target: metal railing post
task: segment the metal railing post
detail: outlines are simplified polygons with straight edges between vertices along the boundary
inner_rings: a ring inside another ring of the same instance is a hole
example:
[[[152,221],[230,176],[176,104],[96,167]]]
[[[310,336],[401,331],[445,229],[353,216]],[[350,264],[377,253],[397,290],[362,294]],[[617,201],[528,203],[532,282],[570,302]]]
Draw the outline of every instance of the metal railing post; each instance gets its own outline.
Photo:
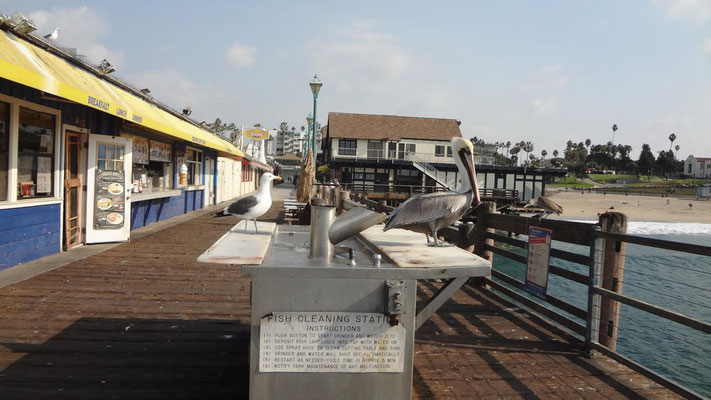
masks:
[[[590,263],[589,268],[587,313],[585,341],[585,353],[588,358],[592,358],[592,344],[598,342],[601,298],[600,294],[595,294],[593,289],[601,286],[601,280],[603,257],[603,240],[598,234],[602,228],[596,225],[592,232],[590,243]]]

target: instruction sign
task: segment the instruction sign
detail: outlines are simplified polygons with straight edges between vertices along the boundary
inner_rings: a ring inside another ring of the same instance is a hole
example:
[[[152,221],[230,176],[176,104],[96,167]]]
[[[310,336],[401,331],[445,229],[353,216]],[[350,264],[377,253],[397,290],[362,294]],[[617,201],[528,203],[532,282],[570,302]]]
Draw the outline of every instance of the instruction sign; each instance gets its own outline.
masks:
[[[537,227],[529,227],[527,269],[525,283],[525,290],[530,293],[540,298],[545,299],[547,290],[548,276],[550,259],[551,239],[552,231],[548,229]]]
[[[404,371],[404,360],[406,329],[400,324],[391,327],[385,314],[373,313],[328,312],[276,312],[263,317],[260,322],[259,372],[321,372],[370,373],[374,372],[399,373]]]

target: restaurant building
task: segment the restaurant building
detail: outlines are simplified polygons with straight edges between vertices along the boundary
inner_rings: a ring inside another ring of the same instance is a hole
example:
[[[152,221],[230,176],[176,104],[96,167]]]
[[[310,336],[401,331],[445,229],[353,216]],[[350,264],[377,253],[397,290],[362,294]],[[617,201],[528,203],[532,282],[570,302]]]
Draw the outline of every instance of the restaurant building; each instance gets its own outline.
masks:
[[[186,116],[163,105],[148,95],[110,76],[112,69],[92,66],[60,49],[32,35],[15,32],[3,25],[0,37],[0,270],[87,243],[129,241],[131,230],[173,217],[254,190],[254,171],[269,170],[268,166],[252,162],[235,146],[201,127]],[[226,190],[224,171],[229,163],[230,172],[229,183],[237,187]]]

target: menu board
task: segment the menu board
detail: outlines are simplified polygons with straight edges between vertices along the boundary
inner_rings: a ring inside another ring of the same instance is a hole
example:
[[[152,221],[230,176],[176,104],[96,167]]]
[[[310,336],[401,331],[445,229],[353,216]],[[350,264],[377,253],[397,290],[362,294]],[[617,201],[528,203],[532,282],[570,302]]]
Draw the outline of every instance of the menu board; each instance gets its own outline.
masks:
[[[125,172],[122,170],[105,170],[97,169],[95,181],[94,222],[94,228],[98,230],[108,230],[119,229],[123,227],[125,222]]]
[[[121,136],[124,137],[129,138],[133,140],[133,150],[132,148],[133,156],[133,163],[142,164],[149,164],[149,139],[140,136],[127,133],[122,133]]]
[[[166,143],[150,140],[150,160],[153,161],[170,162],[172,156],[171,145]]]
[[[47,193],[51,192],[52,182],[52,157],[43,157],[39,156],[37,159],[37,176],[36,193]]]

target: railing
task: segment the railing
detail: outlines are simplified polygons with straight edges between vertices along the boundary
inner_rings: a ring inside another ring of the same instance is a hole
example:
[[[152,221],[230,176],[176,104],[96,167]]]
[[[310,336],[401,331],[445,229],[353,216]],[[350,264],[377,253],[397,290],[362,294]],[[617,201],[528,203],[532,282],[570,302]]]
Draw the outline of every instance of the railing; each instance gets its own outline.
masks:
[[[439,231],[440,235],[464,248],[471,249],[477,254],[493,262],[492,277],[484,279],[484,283],[526,307],[563,327],[581,339],[588,357],[596,350],[685,397],[701,399],[711,394],[711,385],[703,395],[678,382],[679,376],[671,378],[673,371],[660,372],[617,351],[616,346],[619,331],[630,333],[627,326],[619,323],[621,305],[642,314],[661,318],[666,322],[663,329],[659,329],[659,338],[671,335],[674,343],[700,350],[701,357],[705,357],[711,350],[702,346],[711,342],[711,323],[623,293],[622,288],[626,244],[638,245],[654,250],[706,257],[699,265],[711,265],[711,247],[631,235],[614,232],[620,228],[618,213],[603,214],[598,224],[530,218],[495,213],[495,203],[484,203],[475,209],[476,224],[461,224],[457,230],[451,227]],[[527,266],[527,242],[509,235],[527,234],[530,225],[551,229],[553,244],[550,254],[549,274],[560,282],[566,281],[580,285],[581,293],[570,290],[554,295],[548,292],[543,300],[524,293],[525,282],[497,269],[494,254]],[[662,341],[649,341],[654,353],[674,354],[676,364],[692,363],[688,356],[676,354],[673,348],[661,348]],[[680,282],[666,276],[650,275],[650,279],[673,282],[698,291],[711,292],[707,286],[694,286],[694,282]],[[355,199],[380,212],[389,212],[394,209],[357,195]],[[665,267],[691,272],[700,276],[711,275],[711,271],[697,270],[681,265],[670,264]],[[702,367],[694,371],[707,381],[711,367],[703,359],[695,361]],[[674,335],[667,326],[671,321],[688,329],[691,333]],[[707,310],[710,306],[695,298],[685,301]],[[645,287],[642,293],[653,293],[658,304],[657,292]],[[694,343],[688,338],[694,335],[702,337]],[[645,275],[645,272],[629,270],[630,273]],[[629,340],[641,340],[635,336]],[[646,330],[656,327],[641,327]],[[640,323],[630,318],[633,323]]]
[[[332,157],[337,159],[341,158],[363,160],[361,159],[374,160],[397,160],[410,161],[419,160],[431,163],[454,163],[452,156],[444,153],[428,153],[392,150],[388,150],[368,149],[365,155],[356,153],[352,155],[341,154],[339,149],[333,153]],[[495,165],[495,157],[489,156],[474,156],[474,161],[475,165]]]
[[[397,193],[422,194],[442,191],[446,191],[449,189],[438,186],[395,185],[388,184],[350,183],[345,183],[340,185],[343,190],[348,190],[354,193]],[[519,190],[507,189],[480,188],[479,191],[481,199],[492,201],[499,200],[517,200],[519,195]]]

